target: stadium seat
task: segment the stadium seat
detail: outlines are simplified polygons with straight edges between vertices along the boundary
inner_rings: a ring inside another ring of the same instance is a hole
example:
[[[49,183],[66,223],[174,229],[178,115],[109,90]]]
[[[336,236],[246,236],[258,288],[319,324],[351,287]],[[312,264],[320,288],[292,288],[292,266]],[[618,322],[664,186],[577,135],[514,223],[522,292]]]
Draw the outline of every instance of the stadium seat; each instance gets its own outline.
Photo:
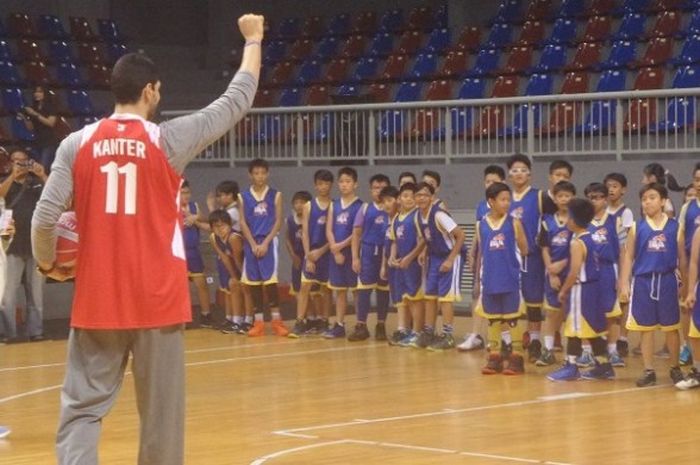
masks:
[[[351,16],[347,13],[342,13],[336,15],[330,19],[328,26],[328,33],[332,35],[345,35],[351,32],[350,30],[351,22]]]
[[[59,86],[70,88],[77,88],[85,86],[85,82],[76,66],[71,63],[61,63],[57,65],[56,80]]]
[[[585,10],[586,5],[584,0],[563,0],[559,9],[558,16],[562,18],[575,18],[579,17],[584,16]]]
[[[292,88],[287,88],[283,90],[280,95],[279,104],[280,107],[292,107],[301,105],[303,94],[303,92],[300,88],[294,87]]]
[[[625,14],[633,12],[644,12],[648,10],[650,6],[650,0],[624,0],[621,9]]]
[[[356,85],[350,84],[344,84],[340,86],[339,86],[336,93],[341,96],[354,96],[359,95],[360,88]]]
[[[465,78],[462,82],[458,96],[459,99],[479,99],[484,97],[485,93],[486,84],[486,80],[479,78]]]
[[[10,13],[7,18],[7,32],[10,37],[25,38],[37,38],[39,36],[29,15],[25,13]]]
[[[0,118],[0,143],[4,144],[7,143],[12,143],[13,139],[11,134],[8,129],[10,122],[9,118]]]
[[[65,30],[61,21],[57,16],[46,14],[41,14],[37,20],[37,29],[40,36],[45,39],[59,39],[64,40],[70,37]]]
[[[691,88],[700,87],[700,65],[691,65],[682,67],[677,70],[673,80],[672,87],[675,88]]]
[[[109,63],[112,64],[116,63],[116,61],[129,51],[126,46],[122,44],[107,44],[107,55],[109,59]]]
[[[409,14],[407,22],[407,28],[411,30],[422,30],[420,31],[432,30],[434,27],[432,12],[431,8],[426,6],[414,7]]]
[[[429,53],[425,54],[421,54],[417,56],[409,76],[414,79],[426,79],[434,75],[437,70],[438,60],[438,56],[433,53]]]
[[[442,29],[448,27],[448,19],[447,4],[443,3],[434,11],[432,21],[433,19],[432,29]]]
[[[370,86],[369,93],[373,97],[374,102],[381,103],[385,103],[391,101],[391,87],[384,83],[375,83]]]
[[[695,63],[700,61],[700,34],[698,35],[694,35],[687,37],[685,41],[682,49],[678,57],[672,61],[673,63],[678,65],[689,64]]]
[[[307,141],[323,142],[329,140],[333,134],[335,123],[335,114],[329,113],[312,113],[306,117],[311,117],[311,121],[308,125],[309,129],[304,134]]]
[[[311,39],[307,38],[301,38],[294,42],[291,46],[289,53],[289,59],[301,61],[307,58],[311,53],[313,49],[314,43]]]
[[[13,61],[13,55],[9,45],[7,41],[3,40],[0,39],[0,61]]]
[[[612,15],[616,8],[616,4],[615,0],[592,0],[590,7],[588,8],[588,12],[594,16],[607,16]]]
[[[404,32],[399,40],[397,51],[398,53],[411,55],[416,53],[419,48],[421,47],[423,36],[422,32],[414,30]]]
[[[505,110],[503,106],[499,105],[490,105],[482,108],[479,117],[479,122],[472,135],[475,137],[492,135],[500,133],[505,127]],[[499,97],[511,97],[517,95],[518,83],[518,78],[515,76],[500,76],[496,80],[492,94],[492,98]]]
[[[70,46],[67,41],[57,40],[52,40],[49,44],[49,62],[54,64],[59,63],[72,63],[76,61]]]
[[[600,42],[608,40],[611,34],[612,17],[608,16],[592,16],[588,21],[582,37],[582,41],[587,42]]]
[[[467,68],[467,64],[468,62],[466,53],[462,51],[453,51],[448,53],[448,54],[439,73],[440,76],[447,77],[454,77],[461,76]]]
[[[378,72],[379,61],[373,57],[365,57],[360,59],[356,67],[352,77],[352,81],[356,82],[360,82],[372,80],[377,76]]]
[[[126,39],[121,33],[117,24],[114,20],[110,19],[97,19],[98,28],[98,32],[100,36],[105,42],[112,43],[123,43]]]
[[[384,112],[378,129],[380,137],[385,138],[392,138],[398,136],[404,132],[408,114],[403,110],[389,110]],[[413,102],[419,100],[422,88],[422,84],[415,82],[402,82],[395,97],[395,102]]]
[[[649,67],[640,69],[634,83],[634,87],[633,90],[642,90],[659,89],[663,87],[664,77],[664,73],[663,68],[657,67]]]
[[[525,19],[531,21],[543,21],[551,18],[552,14],[552,0],[530,0],[525,15]]]
[[[687,0],[654,0],[648,8],[649,11],[656,12],[689,9],[693,6],[689,4]]]
[[[584,134],[591,135],[606,134],[614,132],[614,127],[616,119],[616,100],[598,100],[591,102],[589,110],[582,124],[575,128],[576,134]],[[597,86],[596,92],[608,92],[621,91],[625,89],[625,82],[626,72],[619,70],[608,70],[602,74]]]
[[[90,115],[94,115],[95,113],[90,97],[84,90],[68,90],[66,100],[68,104],[68,108],[72,115],[79,116]]]
[[[681,36],[680,32],[682,16],[680,12],[672,11],[663,11],[658,14],[655,24],[652,30],[648,35],[648,37],[670,37]]]
[[[420,139],[431,139],[439,137],[441,127],[444,126],[442,122],[445,109],[419,109],[415,115],[413,121],[413,125],[410,131],[409,135]],[[433,81],[428,88],[424,100],[431,101],[450,100],[452,96],[451,81],[443,80]]]
[[[527,45],[536,46],[544,41],[545,31],[545,26],[544,22],[537,20],[531,20],[525,22],[521,31],[520,36],[517,42],[518,45]]]
[[[352,23],[351,29],[353,33],[357,33],[364,34],[373,33],[377,28],[377,19],[375,11],[365,11],[360,13],[356,15]]]
[[[637,40],[645,36],[645,31],[647,16],[642,13],[632,12],[626,14],[623,18],[617,33],[613,37],[614,40]]]
[[[624,70],[606,70],[601,75],[597,87],[596,92],[609,92],[624,91],[626,87],[626,82],[627,72]]]
[[[94,63],[87,66],[88,80],[91,86],[96,88],[103,89],[110,89],[111,70],[104,65],[98,63]]]
[[[566,74],[560,93],[561,94],[574,94],[587,93],[589,88],[589,79],[590,81],[589,73],[583,72],[570,72]]]
[[[364,54],[365,44],[365,37],[361,35],[353,35],[348,38],[341,47],[342,51],[341,56],[348,58],[354,58],[362,56]]]
[[[401,83],[397,91],[395,98],[395,102],[414,102],[419,100],[421,95],[422,87],[422,83],[411,81],[407,81]]]
[[[522,136],[527,134],[527,130],[529,113],[529,104],[522,104],[517,109],[513,118],[512,125],[501,130],[499,135],[508,137],[515,136]],[[539,95],[548,95],[552,93],[553,80],[552,75],[544,74],[533,74],[529,79],[525,94],[530,96]],[[534,104],[532,108],[534,129],[538,129],[541,124],[541,104]]]
[[[565,46],[558,44],[550,44],[545,47],[540,57],[540,63],[532,70],[535,72],[541,73],[557,71],[563,69],[567,61],[567,49]]]
[[[34,132],[26,127],[25,121],[22,116],[17,115],[11,119],[11,130],[13,139],[23,142],[33,142],[36,136]]]
[[[569,18],[558,18],[554,24],[551,36],[547,41],[548,44],[558,44],[562,45],[567,44],[571,44],[575,42],[577,31],[577,24],[575,19]]]
[[[626,67],[634,63],[636,55],[636,42],[625,40],[621,40],[613,43],[607,60],[601,63],[599,67],[601,69],[618,69]]]
[[[339,39],[335,36],[325,36],[320,42],[316,51],[315,56],[317,59],[326,60],[331,58],[336,55],[337,50],[339,45]]]
[[[348,59],[342,58],[338,58],[333,60],[329,63],[324,76],[325,78],[324,80],[332,84],[344,81],[347,76],[350,63]]]
[[[630,133],[638,133],[646,131],[648,128],[656,126],[656,99],[639,98],[632,101],[624,125],[625,132]],[[635,81],[634,90],[639,90],[658,89],[663,87],[664,73],[662,68],[643,68],[639,72]]]
[[[500,4],[497,12],[494,18],[494,23],[514,23],[521,19],[523,7],[523,0],[503,0]]]
[[[0,83],[7,86],[11,86],[15,87],[24,85],[24,82],[20,75],[19,71],[13,62],[7,61],[0,61]]]
[[[487,75],[497,70],[500,57],[500,53],[494,49],[482,49],[477,56],[473,68],[465,74],[469,77],[479,77]]]
[[[693,35],[700,34],[700,9],[695,10],[691,18],[687,29],[688,35]]]
[[[570,64],[564,68],[567,71],[572,71],[587,70],[595,68],[600,62],[600,58],[602,47],[602,43],[598,42],[593,43],[581,43],[578,47],[574,58]]]
[[[1,92],[2,92],[2,106],[4,113],[9,114],[14,114],[22,110],[27,105],[23,95],[21,89],[17,88],[3,88]]]
[[[376,34],[372,40],[369,51],[369,56],[380,57],[384,56],[388,56],[393,51],[393,47],[394,37],[390,32],[381,31]]]
[[[479,50],[480,46],[481,36],[481,31],[478,27],[474,26],[465,26],[461,32],[454,49],[471,52],[474,51]]]
[[[84,64],[88,65],[93,64],[103,64],[107,61],[104,57],[101,48],[94,44],[88,43],[77,43],[78,56],[79,60]]]
[[[21,39],[16,42],[18,54],[18,58],[22,61],[47,61],[47,58],[39,46],[36,42],[30,39]]]
[[[52,83],[52,79],[48,70],[44,63],[40,62],[26,62],[23,67],[26,79],[31,86],[35,85],[50,86]]]
[[[272,40],[265,44],[263,50],[263,58],[262,62],[264,67],[273,66],[283,60],[286,56],[287,42],[280,40]]]
[[[381,74],[381,78],[385,80],[398,80],[403,76],[407,61],[406,56],[402,55],[393,55],[388,58],[383,71]]]
[[[302,28],[301,34],[305,37],[314,37],[312,38],[323,36],[324,32],[324,22],[322,16],[314,15],[307,18],[306,19]]]
[[[518,46],[511,49],[505,64],[502,70],[502,74],[519,74],[524,72],[531,67],[533,54],[533,48],[529,46]]]
[[[512,42],[513,26],[507,23],[495,23],[492,27],[486,42],[485,46],[491,48],[502,48],[508,45]]]
[[[583,103],[579,101],[577,102],[562,102],[554,104],[550,107],[550,118],[548,126],[541,131],[545,134],[553,135],[567,132],[572,129],[581,118],[581,114],[583,109]],[[575,94],[588,92],[588,74],[584,72],[571,72],[566,75],[560,94]]]
[[[432,53],[436,53],[440,54],[447,49],[450,43],[450,34],[449,29],[445,28],[435,29],[430,35],[426,46],[426,50]]]
[[[648,45],[645,54],[638,64],[641,67],[646,67],[662,65],[666,64],[671,59],[674,46],[674,42],[672,38],[662,37],[657,37],[648,42]]]
[[[695,118],[697,102],[697,97],[674,97],[669,100],[664,120],[658,122],[654,129],[659,132],[674,132],[683,130],[687,128],[694,128],[696,124]]]
[[[307,97],[307,105],[315,106],[322,105],[327,105],[331,103],[329,93],[329,89],[327,85],[321,85],[323,84],[313,86],[309,89]]]
[[[273,107],[275,100],[275,94],[273,90],[269,89],[260,89],[256,94],[253,105],[255,107]]]
[[[93,31],[89,23],[86,18],[82,17],[70,17],[70,26],[71,36],[76,40],[82,42],[92,42],[99,41],[99,37]]]
[[[286,84],[291,78],[291,76],[295,68],[295,64],[290,61],[286,61],[277,64],[274,68],[269,78],[269,83],[273,85],[278,86]]]
[[[300,35],[301,23],[300,18],[285,18],[279,24],[277,32],[277,36],[281,38],[295,39]]]
[[[319,81],[321,77],[322,65],[321,61],[317,60],[308,60],[301,65],[297,76],[295,82],[296,85],[303,86]]]
[[[401,29],[403,24],[403,11],[400,9],[391,9],[384,12],[379,22],[380,24],[379,31],[395,32]]]

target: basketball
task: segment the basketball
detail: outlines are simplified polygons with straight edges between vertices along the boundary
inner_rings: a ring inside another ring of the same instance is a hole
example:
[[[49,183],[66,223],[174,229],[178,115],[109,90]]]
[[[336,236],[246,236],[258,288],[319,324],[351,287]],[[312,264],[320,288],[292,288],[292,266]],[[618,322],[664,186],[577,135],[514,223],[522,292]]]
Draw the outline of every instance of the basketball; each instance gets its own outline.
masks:
[[[57,225],[56,262],[57,266],[67,267],[74,266],[77,260],[78,244],[78,237],[76,216],[74,212],[64,212],[61,216]]]

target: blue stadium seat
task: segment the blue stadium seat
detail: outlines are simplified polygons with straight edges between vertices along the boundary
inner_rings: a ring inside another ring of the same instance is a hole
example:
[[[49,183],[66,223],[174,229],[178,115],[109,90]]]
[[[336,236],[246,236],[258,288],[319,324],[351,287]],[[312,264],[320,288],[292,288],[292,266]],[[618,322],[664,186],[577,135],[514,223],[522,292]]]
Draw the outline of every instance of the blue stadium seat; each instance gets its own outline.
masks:
[[[449,29],[445,28],[440,29],[436,29],[430,34],[426,48],[429,52],[436,53],[441,53],[449,47],[450,41],[450,34]]]
[[[355,70],[353,74],[352,80],[356,82],[360,82],[374,78],[377,74],[378,70],[379,62],[376,58],[372,57],[363,57],[359,61]]]
[[[540,62],[533,70],[534,72],[543,73],[561,70],[566,65],[567,59],[567,49],[565,46],[558,44],[550,44],[545,47],[540,57]]]
[[[311,128],[310,134],[306,134],[306,140],[309,141],[324,142],[329,140],[333,134],[334,124],[334,114],[330,113],[324,113],[320,114],[314,114],[316,117],[316,124],[314,128]]]
[[[279,107],[290,107],[297,106],[301,105],[301,100],[303,92],[299,88],[293,87],[295,88],[290,88],[284,89],[281,93],[279,101]]]
[[[49,45],[49,57],[51,62],[56,63],[72,63],[76,61],[70,46],[67,41],[59,40],[52,40]]]
[[[4,40],[0,40],[0,61],[12,61],[13,57],[12,52],[8,43]]]
[[[0,37],[7,37],[8,35],[2,19],[0,19]]]
[[[661,132],[673,132],[682,130],[686,128],[692,128],[696,125],[695,118],[697,102],[697,97],[674,97],[669,101],[666,113],[665,120],[657,122],[655,130]]]
[[[273,65],[283,60],[285,56],[285,54],[287,47],[287,42],[280,40],[274,40],[269,42],[265,45],[263,63],[267,65]]]
[[[620,40],[613,43],[607,60],[606,60],[600,64],[599,69],[616,69],[623,68],[633,63],[636,58],[636,49],[637,45],[636,42],[625,40]]]
[[[645,28],[647,17],[644,13],[627,13],[623,18],[617,33],[613,35],[613,40],[636,40],[642,38],[645,34]]]
[[[431,53],[426,54],[421,54],[417,56],[410,74],[411,78],[420,79],[425,79],[435,74],[437,70],[438,60],[438,55]]]
[[[495,49],[490,49],[482,49],[478,54],[472,69],[466,73],[466,77],[481,77],[489,74],[497,69],[500,57],[499,51]]]
[[[399,87],[395,98],[395,102],[411,102],[418,101],[420,98],[423,86],[421,83],[415,82],[402,82]]]
[[[253,142],[260,143],[269,143],[280,139],[284,132],[284,121],[281,115],[268,115],[263,116],[256,128],[253,137]]]
[[[463,80],[460,89],[458,96],[459,99],[476,99],[483,98],[485,93],[486,84],[486,80],[481,78],[467,78]]]
[[[700,34],[700,8],[693,13],[687,29],[688,35],[693,35]]]
[[[71,90],[67,92],[67,99],[68,107],[71,113],[76,116],[85,116],[94,115],[95,111],[91,100],[87,92],[80,90]]]
[[[310,84],[319,80],[321,76],[321,71],[322,65],[321,61],[317,60],[310,60],[303,63],[300,68],[298,75],[296,79],[296,84],[301,86]]]
[[[57,16],[45,14],[43,14],[38,17],[38,31],[41,36],[46,39],[65,39],[69,38],[69,34],[65,30],[60,20]]]
[[[338,88],[337,93],[338,95],[345,96],[355,96],[359,95],[359,86],[358,86],[351,84],[343,84]]]
[[[585,10],[585,4],[584,0],[563,0],[558,14],[559,17],[572,18],[582,16]]]
[[[621,7],[622,12],[626,14],[632,12],[645,12],[649,8],[650,0],[624,0],[624,1]]]
[[[10,61],[0,61],[0,81],[3,85],[18,86],[23,85],[23,81],[16,66]]]
[[[447,5],[444,3],[438,7],[434,13],[433,17],[434,25],[434,29],[442,29],[448,27],[448,16]]]
[[[577,30],[577,24],[575,19],[569,18],[558,18],[554,24],[551,36],[546,42],[549,44],[570,44],[575,41]]]
[[[624,70],[607,70],[601,74],[597,87],[596,92],[609,92],[624,91],[626,87],[626,82],[627,72]]]
[[[385,31],[379,31],[374,37],[370,46],[369,55],[374,57],[381,56],[387,56],[391,54],[393,50],[393,46],[394,38],[393,34]]]
[[[3,88],[2,91],[2,98],[3,110],[8,113],[14,114],[22,110],[26,105],[26,103],[23,95],[21,89],[17,88]]]
[[[384,12],[380,20],[380,31],[394,32],[401,29],[403,22],[403,11],[400,9],[392,9]]]
[[[330,21],[328,27],[328,33],[334,35],[341,35],[348,34],[350,30],[351,22],[351,16],[347,13],[342,13],[333,17]]]
[[[98,32],[101,37],[105,41],[109,43],[122,43],[125,41],[125,37],[120,33],[117,23],[113,20],[109,19],[97,19],[98,27]]]
[[[118,44],[108,44],[107,48],[108,54],[109,59],[111,64],[115,63],[122,56],[128,52],[128,50],[126,46],[122,44]]]
[[[576,127],[573,131],[577,134],[584,134],[591,135],[606,134],[613,131],[616,119],[616,107],[617,101],[613,100],[597,100],[592,102],[589,110],[582,124]],[[622,70],[609,70],[604,72],[601,76],[595,92],[608,92],[621,91],[625,89],[626,79],[626,71]]]
[[[300,33],[301,26],[301,22],[299,18],[285,18],[280,22],[277,34],[277,36],[281,37],[290,38],[296,38]]]
[[[674,77],[672,87],[675,88],[691,88],[700,87],[700,65],[693,65],[691,66],[685,66],[678,69]]]
[[[522,19],[523,7],[523,0],[503,0],[500,4],[496,15],[493,22],[508,23],[512,23]]]
[[[686,38],[682,49],[678,57],[671,61],[675,64],[682,65],[695,63],[700,61],[700,35],[693,35]]]
[[[527,134],[527,130],[529,113],[529,104],[521,104],[518,108],[513,118],[513,122],[511,126],[500,130],[499,135],[508,137],[513,136],[522,136]],[[530,96],[539,95],[551,95],[553,86],[553,76],[549,74],[533,74],[529,79],[525,94]],[[535,130],[541,126],[541,104],[535,104],[532,109],[533,113],[533,121]]]
[[[24,118],[18,115],[15,117],[11,118],[11,131],[14,139],[24,142],[33,142],[35,139],[35,133],[26,127]]]
[[[60,63],[57,67],[56,77],[59,84],[63,87],[74,88],[83,87],[85,86],[85,82],[76,66],[71,63]]]
[[[377,129],[378,134],[381,139],[393,139],[400,135],[404,132],[406,124],[407,115],[405,111],[397,110],[389,110],[384,112],[378,128]]]
[[[333,36],[326,36],[320,41],[316,54],[316,58],[323,60],[329,59],[335,55],[338,49],[339,41],[337,37]]]
[[[550,74],[532,74],[529,80],[526,88],[525,95],[531,96],[542,95],[548,95],[552,94],[552,90],[554,81],[554,76]]]
[[[491,48],[501,48],[506,46],[512,42],[513,25],[506,23],[497,23],[492,26],[491,31],[487,39],[485,46]]]

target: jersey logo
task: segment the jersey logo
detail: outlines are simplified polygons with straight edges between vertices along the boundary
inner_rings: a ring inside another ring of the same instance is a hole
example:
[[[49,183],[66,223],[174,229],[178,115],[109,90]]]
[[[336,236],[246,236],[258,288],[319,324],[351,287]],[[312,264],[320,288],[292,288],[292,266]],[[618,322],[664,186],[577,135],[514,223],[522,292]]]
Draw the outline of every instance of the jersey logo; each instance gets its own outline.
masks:
[[[489,244],[489,250],[505,250],[505,235],[502,233],[498,233],[490,239]]]
[[[559,232],[552,238],[552,246],[564,247],[565,246],[569,243],[569,240],[570,234],[568,230],[563,230]]]
[[[647,250],[651,252],[665,252],[667,249],[667,240],[664,234],[662,232],[648,240]]]
[[[524,212],[524,208],[521,206],[519,206],[511,211],[511,217],[519,220],[522,219]]]
[[[597,244],[604,244],[608,243],[608,232],[606,228],[600,228],[593,232],[592,236],[591,234],[591,239]]]
[[[431,233],[429,227],[425,227],[423,231],[424,236],[426,241],[429,242],[432,240]]]
[[[384,216],[377,216],[375,219],[374,223],[378,225],[384,224],[385,223],[385,219]]]
[[[268,214],[268,206],[267,202],[263,201],[256,205],[252,213],[256,216],[267,216]]]
[[[325,225],[327,220],[327,218],[326,216],[322,216],[317,219],[317,225]]]
[[[301,240],[303,235],[302,233],[302,229],[300,228],[296,231],[295,236],[295,237],[297,240]]]
[[[343,212],[336,216],[336,223],[340,225],[347,225],[349,221],[349,215],[347,212]]]
[[[124,132],[126,129],[126,125],[119,123],[118,122],[116,129],[119,132]]]
[[[398,239],[402,239],[404,238],[405,230],[405,226],[403,225],[401,225],[397,227],[396,232],[396,238]]]

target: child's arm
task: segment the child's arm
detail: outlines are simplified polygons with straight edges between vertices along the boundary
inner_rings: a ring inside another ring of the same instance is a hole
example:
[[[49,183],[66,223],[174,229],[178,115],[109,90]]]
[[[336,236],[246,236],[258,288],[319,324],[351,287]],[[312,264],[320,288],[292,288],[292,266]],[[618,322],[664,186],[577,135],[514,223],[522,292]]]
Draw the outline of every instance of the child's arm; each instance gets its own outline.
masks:
[[[215,238],[214,234],[210,234],[210,242],[215,251],[220,259],[224,266],[227,270],[230,276],[234,276],[235,272],[233,266],[231,262],[231,258],[220,249],[217,244]]]
[[[333,231],[333,204],[332,201],[328,208],[327,218],[326,225],[326,236],[330,250],[333,254],[337,253],[337,248]]]
[[[680,278],[680,287],[679,291],[681,296],[685,295],[688,289],[689,269],[688,271],[689,263],[688,258],[685,248],[685,229],[680,225],[678,236],[678,255]]]
[[[248,226],[247,223],[244,212],[245,211],[243,197],[239,194],[238,198],[238,202],[239,218],[241,230],[243,237],[250,245],[255,256],[258,256],[258,244],[256,243]]]
[[[700,227],[694,232],[691,248],[691,253],[688,271],[688,284],[686,288],[687,295],[685,299],[685,304],[688,309],[693,309],[696,302],[696,287],[698,284],[698,262],[700,258]]]
[[[288,223],[286,227],[285,242],[285,246],[290,257],[291,257],[293,266],[294,268],[299,269],[301,265],[301,257],[295,253],[291,237],[291,230]]]
[[[463,231],[456,223],[452,229],[449,233],[452,238],[454,242],[453,248],[447,258],[443,262],[440,267],[440,272],[447,272],[453,267],[454,261],[457,256],[461,251],[464,241],[465,236]],[[439,220],[436,214],[436,220],[439,221]],[[447,215],[446,213],[443,215]]]
[[[517,246],[522,256],[527,256],[529,253],[529,248],[526,236],[520,220],[514,218],[513,223],[514,227]]]
[[[353,229],[351,236],[351,242],[352,266],[353,272],[358,273],[360,272],[360,246],[363,229],[364,217],[368,204],[364,203],[355,218]]]
[[[278,191],[275,197],[275,222],[271,231],[265,238],[258,248],[258,254],[255,256],[262,257],[268,253],[269,245],[279,233],[281,229],[283,221],[283,212],[282,193]]]
[[[197,203],[195,203],[196,211],[196,215],[195,224],[197,228],[203,231],[209,232],[211,229],[209,224],[203,217],[201,213],[201,209]]]
[[[561,304],[565,303],[569,292],[576,282],[578,278],[581,268],[585,259],[586,251],[585,247],[580,240],[572,240],[570,247],[570,270],[564,282],[561,286],[558,297]]]
[[[418,258],[425,248],[425,241],[421,238],[419,238],[416,246],[409,254],[402,258],[399,262],[399,268],[404,269],[408,268],[411,263]]]
[[[229,238],[229,243],[232,249],[232,254],[233,262],[237,270],[233,272],[231,276],[235,276],[239,280],[243,269],[243,240],[239,235],[235,234],[231,234]]]
[[[621,302],[628,302],[630,295],[630,279],[632,266],[635,254],[636,228],[633,226],[629,231],[620,266],[620,274],[618,282],[619,297]]]

